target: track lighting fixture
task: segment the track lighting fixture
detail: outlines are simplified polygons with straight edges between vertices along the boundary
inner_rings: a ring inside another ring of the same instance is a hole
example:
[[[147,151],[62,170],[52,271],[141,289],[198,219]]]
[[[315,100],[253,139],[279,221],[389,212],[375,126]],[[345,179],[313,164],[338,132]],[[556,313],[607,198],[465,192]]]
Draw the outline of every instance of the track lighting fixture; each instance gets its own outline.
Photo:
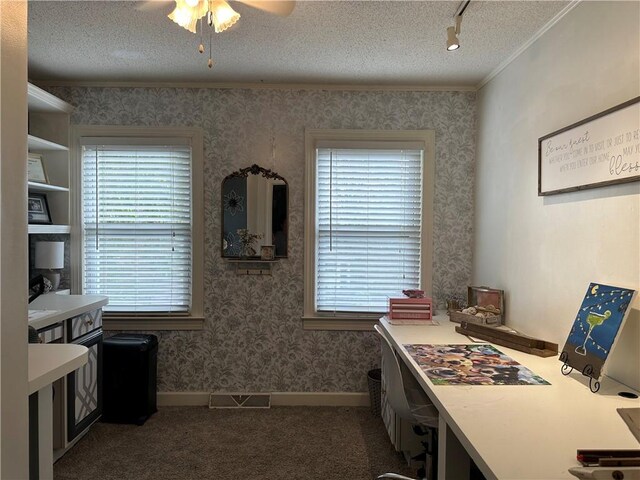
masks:
[[[460,29],[452,26],[447,28],[447,51],[451,51],[455,50],[459,48],[460,44],[457,34],[458,34]],[[459,18],[461,17],[456,17]]]
[[[460,42],[458,36],[461,31],[461,26],[462,16],[464,12],[469,4],[471,0],[463,0],[459,6],[454,17],[455,22],[455,26],[451,26],[447,28],[447,50],[452,51],[457,50],[460,46]]]

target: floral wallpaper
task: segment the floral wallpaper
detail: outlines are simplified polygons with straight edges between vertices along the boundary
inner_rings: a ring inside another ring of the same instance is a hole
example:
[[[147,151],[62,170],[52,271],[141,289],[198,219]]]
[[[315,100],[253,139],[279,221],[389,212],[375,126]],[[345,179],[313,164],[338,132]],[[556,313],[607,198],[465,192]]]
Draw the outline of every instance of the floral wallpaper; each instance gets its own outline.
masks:
[[[50,91],[76,106],[71,123],[84,125],[197,126],[204,129],[205,219],[205,326],[203,331],[155,332],[159,337],[159,391],[253,391],[342,392],[366,391],[366,371],[378,365],[379,345],[373,332],[309,331],[302,330],[303,280],[304,128],[345,129],[434,129],[436,133],[436,158],[433,285],[436,302],[441,306],[449,295],[464,296],[471,276],[475,111],[475,92],[340,91],[291,89],[126,88],[80,87],[55,87]],[[255,163],[274,170],[288,180],[290,190],[289,257],[275,263],[272,276],[237,276],[220,256],[221,182],[227,174]],[[272,157],[272,137],[277,147]]]

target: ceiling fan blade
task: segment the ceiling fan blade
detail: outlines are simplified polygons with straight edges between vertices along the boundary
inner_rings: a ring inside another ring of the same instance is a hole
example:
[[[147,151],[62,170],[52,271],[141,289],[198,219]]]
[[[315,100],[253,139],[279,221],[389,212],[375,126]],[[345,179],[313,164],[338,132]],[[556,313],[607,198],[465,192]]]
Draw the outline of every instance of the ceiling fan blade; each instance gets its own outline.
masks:
[[[251,7],[258,9],[274,14],[282,16],[286,16],[290,15],[294,8],[296,2],[292,0],[236,0]]]
[[[146,0],[141,2],[136,2],[140,4],[135,7],[138,11],[149,11],[164,7],[169,3],[173,3],[172,0]]]

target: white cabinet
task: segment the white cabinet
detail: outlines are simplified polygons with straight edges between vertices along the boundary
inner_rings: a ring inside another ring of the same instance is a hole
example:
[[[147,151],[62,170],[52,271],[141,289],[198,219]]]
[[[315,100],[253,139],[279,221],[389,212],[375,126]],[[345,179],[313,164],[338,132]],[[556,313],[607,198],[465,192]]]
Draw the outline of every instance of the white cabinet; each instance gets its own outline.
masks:
[[[51,218],[52,224],[34,224],[30,223],[28,229],[29,233],[70,233],[70,191],[69,140],[70,114],[73,109],[71,105],[59,99],[53,95],[31,84],[28,84],[28,101],[29,123],[28,148],[29,152],[40,155],[47,177],[48,182],[35,182],[29,181],[28,186],[29,194],[35,193],[45,195]]]
[[[100,416],[102,411],[102,307],[108,303],[108,297],[93,295],[60,295],[51,293],[37,297],[29,306],[32,312],[47,312],[42,316],[33,316],[29,324],[37,330],[41,341],[45,343],[77,344],[87,347],[88,353],[84,365],[53,383],[54,397],[52,407],[53,459],[57,460],[76,443],[79,439]]]

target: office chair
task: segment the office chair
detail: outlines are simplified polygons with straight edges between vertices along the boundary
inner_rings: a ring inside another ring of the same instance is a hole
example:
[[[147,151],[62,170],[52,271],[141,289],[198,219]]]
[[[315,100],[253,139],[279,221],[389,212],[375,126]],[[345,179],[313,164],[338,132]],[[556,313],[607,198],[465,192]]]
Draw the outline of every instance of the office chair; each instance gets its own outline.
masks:
[[[397,415],[411,423],[420,427],[424,427],[430,438],[429,443],[423,442],[425,449],[425,467],[417,473],[426,480],[434,480],[436,471],[434,463],[435,458],[438,421],[438,411],[416,380],[412,375],[403,376],[400,364],[395,352],[387,336],[377,324],[373,326],[381,338],[382,356],[382,374],[386,381],[386,395],[390,405]],[[385,473],[377,478],[380,479],[415,480],[404,476],[393,473]]]

